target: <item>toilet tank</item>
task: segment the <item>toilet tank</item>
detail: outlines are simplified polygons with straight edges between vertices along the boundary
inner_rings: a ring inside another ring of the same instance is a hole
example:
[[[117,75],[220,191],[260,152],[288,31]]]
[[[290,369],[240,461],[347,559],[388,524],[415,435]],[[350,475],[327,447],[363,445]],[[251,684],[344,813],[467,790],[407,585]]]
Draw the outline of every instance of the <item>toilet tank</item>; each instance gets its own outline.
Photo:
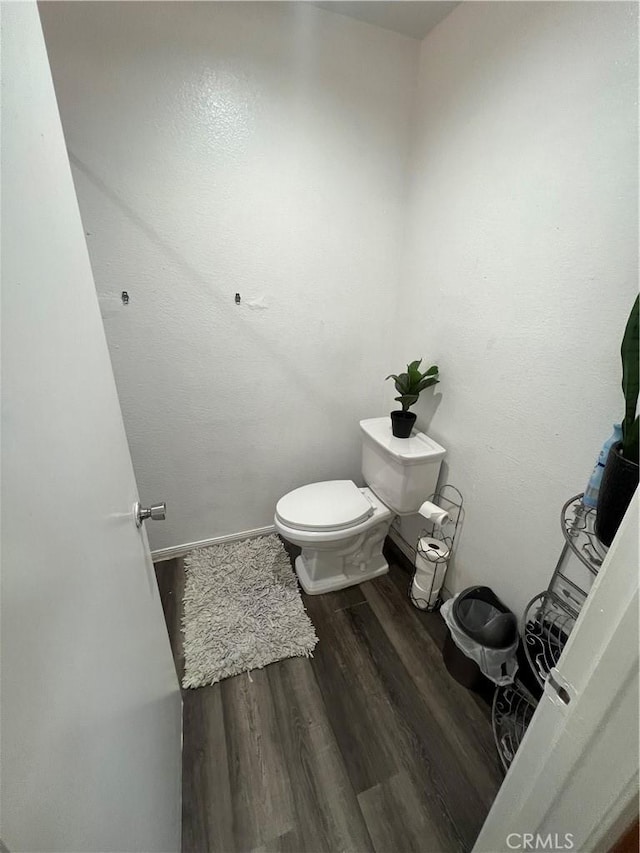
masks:
[[[415,514],[423,502],[435,492],[442,459],[447,451],[423,433],[416,432],[406,439],[393,437],[390,417],[380,417],[359,422],[362,433],[362,474],[367,485],[388,507],[399,515]]]

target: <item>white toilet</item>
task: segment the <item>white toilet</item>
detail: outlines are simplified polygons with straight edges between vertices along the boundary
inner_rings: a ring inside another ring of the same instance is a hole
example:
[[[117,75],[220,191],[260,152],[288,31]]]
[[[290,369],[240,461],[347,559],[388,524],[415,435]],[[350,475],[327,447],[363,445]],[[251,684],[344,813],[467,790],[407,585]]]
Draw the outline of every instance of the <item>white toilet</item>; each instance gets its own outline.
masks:
[[[382,553],[383,544],[394,516],[414,514],[425,500],[435,491],[442,458],[447,451],[423,433],[417,432],[407,439],[395,438],[392,434],[390,417],[361,420],[362,442],[362,475],[368,487],[359,488],[350,480],[335,480],[310,484],[289,492],[277,502],[274,522],[278,533],[289,542],[302,548],[302,552],[295,562],[296,573],[303,588],[308,594],[318,594],[354,585],[388,572],[388,565]]]

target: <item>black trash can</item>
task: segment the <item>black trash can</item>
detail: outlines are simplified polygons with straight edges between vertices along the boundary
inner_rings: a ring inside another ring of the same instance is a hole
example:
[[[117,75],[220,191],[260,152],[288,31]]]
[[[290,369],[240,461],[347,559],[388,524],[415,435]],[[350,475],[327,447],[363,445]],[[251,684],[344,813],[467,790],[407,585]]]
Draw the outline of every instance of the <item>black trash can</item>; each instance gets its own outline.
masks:
[[[475,586],[465,590],[457,596],[453,604],[451,615],[457,627],[473,641],[489,649],[506,649],[513,645],[518,635],[517,618],[498,598],[490,588],[483,586]],[[443,649],[443,659],[449,673],[462,685],[472,690],[481,691],[494,685],[482,672],[476,661],[466,655],[456,644],[449,630]]]

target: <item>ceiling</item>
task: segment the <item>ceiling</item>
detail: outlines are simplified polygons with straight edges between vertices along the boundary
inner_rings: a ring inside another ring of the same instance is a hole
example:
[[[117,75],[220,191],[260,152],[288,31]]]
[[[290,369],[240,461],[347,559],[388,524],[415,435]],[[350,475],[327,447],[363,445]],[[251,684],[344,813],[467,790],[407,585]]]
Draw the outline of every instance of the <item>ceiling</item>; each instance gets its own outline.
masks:
[[[355,0],[351,2],[340,0],[328,0],[328,2],[312,2],[315,6],[353,18],[418,39],[421,39],[457,6],[459,2],[444,2],[440,0],[371,0]]]

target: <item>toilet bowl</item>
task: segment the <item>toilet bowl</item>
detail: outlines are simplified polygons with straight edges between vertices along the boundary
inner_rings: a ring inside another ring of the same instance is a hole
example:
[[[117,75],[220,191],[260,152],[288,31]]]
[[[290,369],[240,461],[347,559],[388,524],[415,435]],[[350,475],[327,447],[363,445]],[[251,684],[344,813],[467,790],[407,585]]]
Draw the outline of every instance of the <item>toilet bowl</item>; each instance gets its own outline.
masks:
[[[295,569],[302,588],[309,594],[318,594],[357,584],[387,572],[389,567],[382,553],[382,547],[394,514],[369,488],[358,488],[351,480],[321,482],[301,487],[286,495],[277,503],[274,521],[278,533],[288,541],[302,549],[301,555],[296,558]]]
[[[388,564],[381,551],[394,516],[413,514],[435,490],[440,466],[446,450],[423,433],[415,431],[409,439],[400,439],[393,436],[389,417],[364,420],[360,422],[362,438],[362,473],[367,486],[360,488],[351,480],[336,480],[314,483],[297,488],[282,497],[277,503],[274,522],[277,531],[286,540],[302,549],[302,554],[296,559],[295,569],[302,588],[309,594],[318,594],[354,585],[388,572]]]

